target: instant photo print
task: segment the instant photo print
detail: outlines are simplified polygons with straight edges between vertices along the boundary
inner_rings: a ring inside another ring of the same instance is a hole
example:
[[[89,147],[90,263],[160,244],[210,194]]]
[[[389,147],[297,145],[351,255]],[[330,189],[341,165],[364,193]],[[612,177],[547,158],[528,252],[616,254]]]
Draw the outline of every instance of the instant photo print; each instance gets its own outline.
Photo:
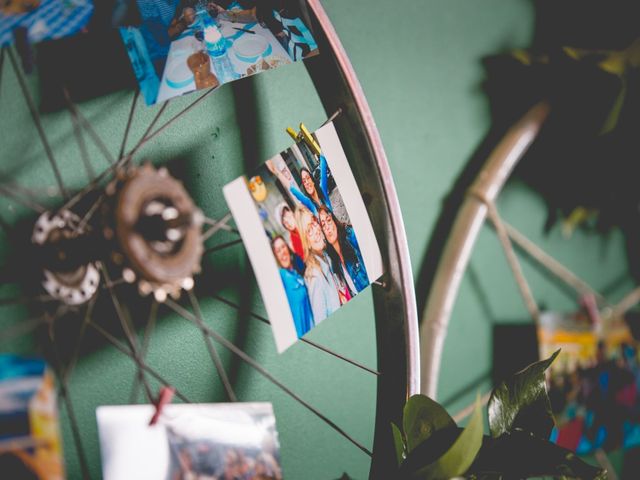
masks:
[[[633,337],[624,318],[613,318],[601,327],[604,331],[598,331],[588,315],[583,312],[568,314],[547,311],[542,313],[538,332],[541,358],[547,358],[554,352],[560,349],[558,357],[550,367],[548,391],[556,424],[549,439],[562,447],[582,455],[592,454],[600,449],[608,451],[619,448],[628,449],[640,447],[640,421],[637,414],[640,403],[640,387],[637,381],[639,343]]]
[[[240,177],[224,187],[224,194],[249,256],[273,331],[278,351],[283,351],[381,276],[383,272],[381,255],[366,208],[333,124],[329,123],[315,132],[314,139],[320,149],[320,155],[304,142],[299,142],[269,160],[248,177]]]
[[[270,403],[234,403],[230,404],[173,404],[165,406],[157,424],[149,426],[149,421],[154,413],[154,406],[148,405],[102,406],[96,411],[99,433],[104,480],[155,480],[240,478],[250,480],[282,480],[279,452],[279,446],[274,414]]]
[[[82,30],[90,20],[94,10],[93,0],[0,0],[0,46],[4,46],[15,42],[16,40],[33,44],[50,40],[55,40],[76,34]]]
[[[121,26],[120,31],[143,96],[149,105],[200,89],[211,88],[248,76],[295,62],[316,54],[318,48],[309,27],[302,19],[302,13],[295,2],[279,0],[135,0],[141,24]]]

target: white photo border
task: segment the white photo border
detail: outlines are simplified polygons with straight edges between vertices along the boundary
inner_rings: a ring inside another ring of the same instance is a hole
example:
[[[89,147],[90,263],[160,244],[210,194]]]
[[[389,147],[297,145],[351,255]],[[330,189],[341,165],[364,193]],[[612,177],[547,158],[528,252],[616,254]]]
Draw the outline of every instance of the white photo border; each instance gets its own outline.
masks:
[[[226,185],[222,190],[241,236],[250,260],[274,334],[277,349],[280,354],[298,340],[293,318],[284,287],[281,281],[277,263],[275,259],[256,206],[248,187],[248,180],[243,176]],[[383,261],[377,240],[365,205],[334,125],[330,122],[314,132],[342,198],[356,236],[368,276],[370,285],[384,273]],[[277,158],[281,153],[271,158]]]

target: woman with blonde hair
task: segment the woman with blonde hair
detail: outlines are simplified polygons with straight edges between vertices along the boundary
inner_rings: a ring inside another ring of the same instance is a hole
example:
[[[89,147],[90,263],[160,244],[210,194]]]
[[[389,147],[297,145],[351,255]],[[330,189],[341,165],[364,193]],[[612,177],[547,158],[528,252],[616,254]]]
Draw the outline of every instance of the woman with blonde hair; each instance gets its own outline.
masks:
[[[345,292],[345,284],[336,276],[331,267],[331,261],[326,251],[326,241],[320,225],[316,217],[306,208],[299,206],[296,210],[296,218],[301,235],[305,258],[305,266],[304,279],[308,292],[315,323],[317,324],[340,307],[344,303],[350,299],[347,287]]]

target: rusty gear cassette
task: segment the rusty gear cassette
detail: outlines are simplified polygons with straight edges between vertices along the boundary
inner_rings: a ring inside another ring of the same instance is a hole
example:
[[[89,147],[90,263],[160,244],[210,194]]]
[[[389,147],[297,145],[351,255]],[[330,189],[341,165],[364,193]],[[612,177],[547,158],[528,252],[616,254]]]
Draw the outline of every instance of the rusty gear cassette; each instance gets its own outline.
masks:
[[[203,248],[202,226],[203,216],[185,189],[182,183],[170,175],[166,168],[156,169],[149,163],[139,167],[133,167],[118,173],[117,178],[106,187],[110,201],[105,203],[107,210],[107,222],[104,227],[104,236],[113,243],[112,261],[122,268],[122,277],[126,283],[136,283],[141,296],[153,294],[156,300],[163,302],[168,296],[178,298],[182,289],[189,290],[194,286],[193,275],[199,272]]]

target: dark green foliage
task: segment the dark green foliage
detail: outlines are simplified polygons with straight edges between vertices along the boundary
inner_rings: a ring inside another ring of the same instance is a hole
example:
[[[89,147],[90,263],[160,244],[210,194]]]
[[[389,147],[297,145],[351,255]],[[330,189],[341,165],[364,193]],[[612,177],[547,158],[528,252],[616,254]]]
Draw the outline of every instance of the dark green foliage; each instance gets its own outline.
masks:
[[[404,433],[394,424],[392,428],[399,466],[398,478],[409,479],[442,480],[461,476],[476,479],[526,478],[541,476],[602,480],[606,478],[606,471],[586,464],[573,453],[552,443],[547,440],[554,423],[545,385],[544,373],[560,352],[556,352],[548,359],[534,363],[502,382],[492,393],[489,403],[489,420],[491,436],[484,436],[481,406],[479,400],[466,428],[459,428],[443,407],[436,402],[422,395],[411,396],[404,409],[403,425]]]
[[[517,428],[534,434],[544,439],[548,439],[554,424],[554,420],[548,395],[546,389],[544,372],[548,368],[558,355],[558,350],[548,359],[534,363],[501,383],[493,391],[488,404],[488,415],[491,435],[495,438],[500,436]]]
[[[585,479],[602,480],[606,478],[606,472],[600,468],[589,465],[578,458],[576,454],[538,437],[531,433],[516,429],[497,438],[485,437],[480,452],[476,461],[469,471],[467,475],[485,479],[514,478],[525,478],[547,476]]]
[[[431,436],[434,432],[447,427],[456,426],[453,420],[443,407],[428,397],[423,395],[415,395],[409,398],[405,405],[403,413],[403,427],[405,434],[405,439],[407,448],[407,452],[411,452],[415,447]]]

